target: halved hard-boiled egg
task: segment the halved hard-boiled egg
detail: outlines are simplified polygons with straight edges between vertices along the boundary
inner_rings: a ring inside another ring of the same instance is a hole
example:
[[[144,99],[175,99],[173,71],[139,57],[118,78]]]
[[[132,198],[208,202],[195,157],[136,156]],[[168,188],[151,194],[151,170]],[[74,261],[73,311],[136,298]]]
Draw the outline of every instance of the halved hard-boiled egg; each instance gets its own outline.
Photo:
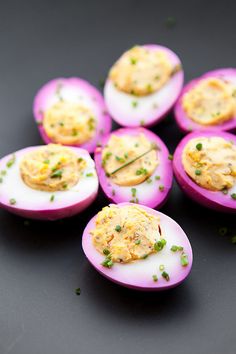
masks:
[[[186,235],[179,225],[172,219],[164,214],[142,205],[137,205],[129,203],[122,203],[117,205],[111,204],[103,208],[99,213],[90,220],[84,231],[82,239],[82,245],[84,252],[90,263],[94,266],[97,271],[110,280],[123,286],[140,290],[152,290],[156,291],[170,288],[180,284],[188,275],[192,266],[192,248]]]
[[[184,137],[178,146],[174,154],[173,164],[175,176],[179,184],[189,197],[203,205],[220,211],[231,212],[236,212],[236,136],[232,134],[224,132],[203,131],[201,132],[193,132]]]
[[[111,127],[111,120],[106,110],[103,98],[99,91],[88,82],[80,78],[58,78],[51,81],[44,85],[39,91],[34,99],[33,110],[35,119],[38,125],[39,131],[45,143],[56,143],[71,146],[77,146],[93,152],[96,146],[99,142],[102,136],[110,131]]]
[[[80,212],[90,205],[96,199],[98,188],[98,180],[94,164],[94,162],[87,151],[81,148],[67,147],[56,144],[51,144],[44,146],[36,146],[25,148],[5,157],[0,160],[0,204],[3,208],[21,216],[38,219],[53,220],[71,216]]]
[[[150,126],[161,120],[170,110],[176,101],[179,95],[183,85],[183,72],[180,60],[174,52],[163,46],[152,44],[147,45],[136,46],[125,52],[110,69],[108,77],[105,84],[104,91],[105,101],[109,112],[116,122],[123,126],[129,127]]]
[[[104,192],[110,200],[116,203],[127,202],[139,203],[151,207],[161,207],[166,200],[171,189],[173,176],[172,167],[172,157],[169,153],[167,148],[160,138],[152,132],[144,128],[122,128],[112,132],[104,137],[101,142],[101,146],[96,148],[94,157],[100,184]]]
[[[207,130],[217,131],[221,130],[226,131],[231,130],[236,128],[236,69],[227,68],[211,71],[198,78],[191,81],[185,86],[175,106],[175,118],[178,125],[183,132],[186,132],[200,130],[202,131]]]

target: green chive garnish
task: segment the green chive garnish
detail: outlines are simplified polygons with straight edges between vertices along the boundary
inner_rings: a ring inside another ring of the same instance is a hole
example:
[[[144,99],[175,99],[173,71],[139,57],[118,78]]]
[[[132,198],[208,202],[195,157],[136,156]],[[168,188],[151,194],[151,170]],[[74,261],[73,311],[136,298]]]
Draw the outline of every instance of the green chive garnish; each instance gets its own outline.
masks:
[[[173,155],[171,154],[169,154],[168,157],[169,160],[173,160]]]
[[[50,202],[53,202],[55,198],[55,196],[53,195],[51,195],[50,200]]]
[[[236,193],[232,193],[234,194],[231,194],[231,198],[235,200],[236,200]]]
[[[136,197],[137,188],[136,190],[136,188],[131,188],[132,197]]]
[[[181,246],[172,245],[171,250],[172,252],[183,251],[183,247]]]
[[[159,268],[160,271],[164,271],[165,268],[164,265],[160,265]]]
[[[221,227],[221,229],[220,227],[218,231],[220,236],[225,236],[228,232],[228,228],[226,227]]]
[[[159,189],[161,192],[164,191],[164,185],[160,185],[159,188]]]
[[[88,174],[87,172],[86,177],[92,177],[93,175],[93,173],[91,172],[89,173]]]
[[[12,198],[9,200],[10,204],[11,205],[15,205],[16,204],[16,200],[13,198]]]
[[[57,170],[55,171],[51,174],[51,178],[61,178],[62,176],[63,171],[61,170]]]
[[[115,230],[115,231],[120,232],[121,230],[121,226],[120,225],[116,225]]]
[[[132,101],[132,107],[136,108],[138,106],[138,102],[136,101]]]
[[[156,175],[158,176],[155,176],[155,180],[160,180],[160,176]]]
[[[110,268],[113,266],[113,261],[112,261],[110,256],[108,255],[105,259],[101,264],[102,265],[105,267]]]
[[[182,253],[181,256],[181,265],[183,266],[187,266],[188,264],[188,257],[186,253]]]
[[[199,151],[203,150],[202,149],[202,143],[198,143],[197,145],[196,143],[196,149]]]
[[[135,245],[140,245],[141,244],[141,240],[136,240],[135,243]]]
[[[7,162],[6,166],[8,167],[6,168],[9,168],[14,164],[16,159],[14,154],[13,154],[11,159]]]
[[[155,251],[161,251],[164,247],[166,244],[167,243],[165,239],[162,239],[158,241],[154,244],[154,247]]]
[[[201,170],[197,170],[199,169],[195,170],[195,175],[199,176],[200,174],[201,176]]]
[[[157,282],[158,280],[158,279],[157,275],[153,275],[152,277],[154,282]]]
[[[104,249],[103,250],[103,254],[105,255],[109,255],[110,253],[110,251],[106,248]]]
[[[165,271],[162,272],[162,277],[167,281],[171,280],[170,279],[169,274]]]
[[[81,294],[81,290],[82,289],[79,288],[75,289],[75,293],[76,295],[80,295]]]

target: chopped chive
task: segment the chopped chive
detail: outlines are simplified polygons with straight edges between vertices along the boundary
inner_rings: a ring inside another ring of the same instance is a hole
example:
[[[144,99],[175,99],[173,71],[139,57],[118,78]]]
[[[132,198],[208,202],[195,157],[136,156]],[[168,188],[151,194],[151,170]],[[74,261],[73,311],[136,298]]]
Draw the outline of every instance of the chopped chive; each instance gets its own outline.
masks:
[[[132,197],[136,197],[137,188],[136,190],[136,188],[131,188]]]
[[[201,170],[197,169],[196,171],[195,169],[195,175],[200,176],[201,174]]]
[[[143,168],[141,168],[136,171],[136,175],[143,175],[141,174],[146,175],[148,173],[147,169]]]
[[[79,157],[77,161],[80,163],[83,161],[83,158],[80,157],[80,159]]]
[[[165,271],[162,272],[162,277],[167,281],[171,280],[170,279],[169,274]]]
[[[150,178],[149,178],[145,181],[149,184],[152,183],[152,179]]]
[[[232,193],[234,194],[231,194],[231,198],[235,200],[236,200],[236,193]]]
[[[148,254],[144,254],[142,257],[142,259],[144,259],[148,258]]]
[[[11,158],[7,163],[6,165],[8,169],[9,168],[15,163],[16,158],[14,154],[13,154]]]
[[[135,143],[135,147],[139,147],[139,144],[137,143]]]
[[[136,240],[135,243],[135,245],[140,245],[141,244],[141,240]]]
[[[11,205],[15,205],[16,204],[16,200],[13,198],[12,198],[9,200],[10,204]]]
[[[157,252],[162,250],[166,244],[167,243],[165,239],[162,239],[160,240],[156,242],[155,241],[154,248],[156,252],[157,250]]]
[[[118,162],[123,163],[125,162],[124,158],[117,156],[115,156],[115,158]]]
[[[103,250],[103,254],[105,255],[109,255],[110,253],[110,251],[106,248],[104,249]]]
[[[154,282],[157,282],[158,280],[157,274],[156,276],[155,273],[152,277]]]
[[[4,182],[3,181],[3,178],[1,176],[0,178],[0,183]]]
[[[128,157],[128,153],[125,153],[124,156],[127,160]]]
[[[88,174],[87,172],[86,177],[92,177],[93,175],[93,173],[91,172],[89,173]]]
[[[197,145],[196,143],[196,149],[199,151],[203,150],[202,149],[202,143],[198,143]]]
[[[143,120],[142,121],[141,119],[140,124],[142,127],[145,123],[145,121]]]
[[[2,176],[5,176],[7,174],[6,170],[2,170],[1,173]]]
[[[135,65],[137,63],[137,59],[133,58],[130,58],[130,61],[131,65]]]
[[[164,185],[160,185],[159,188],[159,189],[161,192],[164,191]]]
[[[221,229],[220,227],[218,231],[220,236],[225,236],[228,232],[228,228],[226,227],[221,227]]]
[[[102,265],[105,267],[110,268],[113,266],[113,262],[109,254],[101,264]]]
[[[64,188],[62,189],[67,189],[68,185],[67,183],[64,183],[62,187]]]
[[[121,226],[120,225],[116,225],[115,230],[115,231],[120,232],[121,230]]]
[[[234,244],[236,244],[236,235],[231,237],[231,242]]]
[[[153,88],[151,84],[148,84],[147,86],[147,90],[150,94],[153,90]]]
[[[50,177],[53,178],[61,178],[62,176],[63,171],[61,170],[55,170],[51,175]]]
[[[138,102],[136,101],[132,101],[132,107],[136,108],[138,106]]]
[[[75,293],[76,295],[80,295],[81,294],[81,290],[82,289],[79,288],[75,289]]]
[[[173,156],[174,155],[170,154],[168,155],[168,159],[172,161],[173,160]]]
[[[155,180],[160,180],[160,176],[156,175],[155,178]]]
[[[181,265],[183,266],[187,266],[188,264],[188,255],[186,253],[182,253],[181,256]]]
[[[165,268],[164,265],[160,265],[159,268],[160,271],[164,271]]]
[[[226,195],[228,194],[228,189],[227,188],[223,188],[222,191],[223,194]]]
[[[42,162],[45,164],[49,164],[51,162],[49,161],[51,160],[47,159]]]
[[[50,202],[53,202],[55,198],[55,196],[53,195],[51,195],[50,200]]]
[[[171,250],[172,252],[183,251],[183,247],[181,246],[172,245]]]
[[[64,126],[64,122],[59,122],[60,127],[61,126]]]

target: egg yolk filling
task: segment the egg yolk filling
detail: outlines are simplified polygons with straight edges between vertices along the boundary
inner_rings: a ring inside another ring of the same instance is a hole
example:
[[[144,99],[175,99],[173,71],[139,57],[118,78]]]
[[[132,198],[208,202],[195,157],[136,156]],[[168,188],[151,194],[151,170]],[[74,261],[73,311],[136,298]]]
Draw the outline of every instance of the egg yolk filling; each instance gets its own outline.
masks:
[[[208,79],[203,79],[194,87],[186,93],[183,97],[182,105],[188,117],[192,120],[202,125],[215,125],[230,120],[234,115],[236,111],[236,101],[233,96],[233,90],[231,84],[227,83],[227,82],[217,78],[206,78]]]
[[[48,191],[52,192],[57,191],[68,190],[79,182],[79,179],[83,170],[86,166],[86,163],[84,159],[80,158],[69,148],[60,145],[50,144],[27,153],[23,158],[20,164],[20,171],[21,177],[25,184],[34,189],[44,191]]]
[[[78,103],[60,100],[47,109],[44,114],[43,126],[47,134],[52,140],[53,142],[58,143],[71,145],[76,144],[80,145],[90,140],[95,135],[96,125],[96,121],[91,110],[87,107],[83,106]]]
[[[102,151],[102,164],[107,176],[116,184],[122,186],[133,186],[141,183],[151,176],[159,163],[157,157],[157,146],[149,141],[143,133],[136,136],[131,136],[127,135],[119,136],[113,134]]]
[[[231,142],[219,137],[211,137],[209,138],[203,137],[191,139],[186,145],[182,154],[182,163],[187,174],[200,186],[209,190],[214,191],[226,190],[232,188],[236,181],[236,146]]]
[[[172,75],[173,69],[172,65],[166,53],[160,50],[153,50],[140,46],[135,46],[124,53],[112,67],[109,73],[109,77],[117,89],[123,92],[139,96],[145,96],[157,91],[162,88],[165,83],[169,80],[171,75]]]
[[[121,262],[126,263],[145,258],[149,255],[156,252],[162,248],[157,246],[165,243],[161,234],[160,221],[159,217],[146,212],[138,206],[125,206],[121,208],[115,205],[111,205],[103,208],[98,214],[96,220],[95,229],[91,231],[93,245],[94,245],[97,251],[109,257],[110,260],[114,262]]]

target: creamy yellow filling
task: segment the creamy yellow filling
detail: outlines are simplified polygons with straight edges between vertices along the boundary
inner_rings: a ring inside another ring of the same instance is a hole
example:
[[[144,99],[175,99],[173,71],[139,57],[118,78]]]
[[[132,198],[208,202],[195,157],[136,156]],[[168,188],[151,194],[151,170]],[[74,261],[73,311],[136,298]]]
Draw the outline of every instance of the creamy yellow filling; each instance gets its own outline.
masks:
[[[182,154],[182,163],[187,174],[200,186],[209,190],[217,191],[232,188],[236,181],[236,146],[231,142],[219,137],[212,137],[208,138],[204,137],[200,137],[189,140],[185,147]]]
[[[117,88],[117,89],[126,93],[133,94],[139,96],[144,96],[157,91],[168,81],[172,73],[173,69],[172,65],[166,53],[160,50],[153,50],[140,46],[135,46],[123,54],[113,66],[109,73],[109,77]]]
[[[37,149],[25,154],[20,164],[20,173],[23,180],[28,186],[36,190],[51,191],[51,192],[65,190],[69,189],[78,183],[80,177],[83,170],[86,166],[86,161],[80,158],[69,148],[54,144],[49,144],[49,145],[40,147]]]
[[[158,164],[157,153],[156,146],[146,138],[144,134],[140,134],[136,136],[127,135],[119,136],[112,134],[102,152],[102,163],[106,173],[115,184],[122,186],[133,186],[141,183],[153,174]],[[135,161],[132,161],[137,158],[139,158]],[[139,157],[144,154],[145,156]]]
[[[217,78],[207,78],[201,80],[198,84],[186,93],[183,97],[182,105],[188,117],[194,121],[202,125],[216,125],[229,120],[233,117],[236,111],[236,101],[233,96],[233,90],[232,85],[227,82]]]
[[[145,258],[152,253],[156,252],[155,245],[162,237],[160,233],[160,222],[159,217],[153,215],[136,206],[130,206],[119,207],[115,205],[111,205],[103,208],[98,214],[96,220],[95,229],[91,231],[92,241],[95,247],[99,252],[109,256],[113,262],[123,262],[125,263],[140,259]]]
[[[75,144],[82,144],[90,140],[94,136],[96,127],[96,121],[92,112],[88,107],[85,107],[78,103],[61,100],[56,103],[47,109],[44,114],[43,126],[48,136],[56,143],[72,145]]]

